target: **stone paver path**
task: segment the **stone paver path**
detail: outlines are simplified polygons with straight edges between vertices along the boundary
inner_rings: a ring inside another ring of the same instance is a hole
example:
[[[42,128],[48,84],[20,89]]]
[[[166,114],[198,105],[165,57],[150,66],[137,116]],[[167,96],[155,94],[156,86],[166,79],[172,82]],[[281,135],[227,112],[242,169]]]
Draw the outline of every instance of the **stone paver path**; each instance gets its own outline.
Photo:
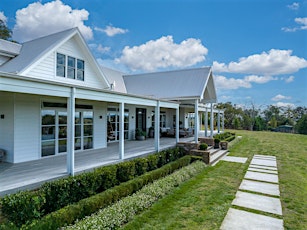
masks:
[[[227,230],[235,229],[238,230],[266,230],[264,229],[275,230],[283,229],[282,208],[279,197],[280,195],[278,182],[278,174],[276,156],[255,155],[254,156],[241,184],[235,198],[232,203],[233,207],[230,208],[222,224],[220,229]],[[272,217],[273,214],[278,217]],[[261,214],[258,214],[260,210]]]

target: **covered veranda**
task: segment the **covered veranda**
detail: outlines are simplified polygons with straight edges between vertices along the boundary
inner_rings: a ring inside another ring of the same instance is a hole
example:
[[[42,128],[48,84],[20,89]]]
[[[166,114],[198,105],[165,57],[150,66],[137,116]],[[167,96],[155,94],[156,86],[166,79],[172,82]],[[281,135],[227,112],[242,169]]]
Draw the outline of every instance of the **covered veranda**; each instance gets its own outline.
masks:
[[[3,195],[14,193],[21,190],[32,189],[39,187],[42,183],[60,178],[69,176],[67,169],[67,154],[62,154],[56,156],[48,157],[37,160],[20,163],[0,163],[0,196],[5,196]],[[75,154],[75,175],[83,172],[90,171],[98,167],[116,163],[156,152],[153,137],[144,141],[125,141],[125,160],[121,159],[119,148],[119,143],[109,143],[107,148],[87,150]],[[169,138],[160,138],[160,150],[171,148],[176,146],[176,138]],[[194,137],[187,138],[180,138],[180,142],[187,142],[194,141]],[[200,136],[204,136],[204,132],[200,132]]]

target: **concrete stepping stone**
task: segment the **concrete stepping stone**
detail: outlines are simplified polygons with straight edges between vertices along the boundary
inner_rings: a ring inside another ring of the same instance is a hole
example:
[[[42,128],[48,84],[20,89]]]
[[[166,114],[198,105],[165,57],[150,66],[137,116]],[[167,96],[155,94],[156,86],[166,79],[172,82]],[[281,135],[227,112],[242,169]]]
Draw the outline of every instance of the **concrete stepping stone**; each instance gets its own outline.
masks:
[[[275,160],[259,159],[253,158],[251,162],[251,164],[266,166],[270,166],[277,167],[277,164]]]
[[[241,190],[245,190],[265,194],[277,196],[280,196],[279,186],[277,184],[273,184],[269,183],[256,181],[246,180],[243,179],[243,180],[240,185],[239,189]]]
[[[262,169],[273,170],[277,171],[277,168],[276,167],[268,166],[263,166],[250,164],[249,168],[250,167]]]
[[[256,180],[261,181],[274,183],[278,183],[278,175],[264,173],[258,172],[247,171],[244,177],[246,179]]]
[[[278,174],[276,170],[272,170],[262,169],[251,167],[249,167],[248,170],[251,171],[260,172],[274,174]]]
[[[280,200],[277,198],[270,197],[262,195],[255,194],[244,192],[238,191],[236,194],[236,198],[233,200],[232,205],[236,205],[242,207],[261,211],[275,214],[282,215],[282,209]]]
[[[254,155],[253,159],[254,158],[261,159],[276,160],[276,157],[275,156],[261,155]]]
[[[239,157],[229,156],[226,156],[220,160],[231,162],[242,163],[246,163],[246,162],[248,158],[244,157]]]
[[[284,229],[283,226],[283,220],[258,214],[252,213],[246,211],[230,208],[222,224],[220,229],[223,230],[261,230],[280,230]]]

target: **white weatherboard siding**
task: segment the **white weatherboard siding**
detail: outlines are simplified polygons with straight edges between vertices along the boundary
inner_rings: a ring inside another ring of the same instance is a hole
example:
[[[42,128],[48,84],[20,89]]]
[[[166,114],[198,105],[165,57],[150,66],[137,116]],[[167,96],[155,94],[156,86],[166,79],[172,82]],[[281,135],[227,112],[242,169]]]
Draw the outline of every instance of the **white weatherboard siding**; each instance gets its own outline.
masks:
[[[6,161],[9,162],[13,163],[14,159],[14,94],[12,93],[0,92],[0,115],[4,115],[4,119],[0,119],[0,149],[4,149],[6,152]]]
[[[93,134],[94,142],[93,146],[95,149],[99,148],[103,148],[107,147],[107,136],[106,138],[107,131],[106,133],[107,127],[107,123],[106,119],[107,115],[107,107],[106,103],[102,102],[95,102],[94,107],[94,121]],[[101,116],[102,118],[99,117]]]
[[[102,89],[108,86],[102,82],[105,80],[98,78],[99,74],[95,71],[93,67],[93,63],[91,63],[78,44],[75,38],[71,38],[61,46],[55,51],[51,53],[44,58],[25,75],[40,79],[45,79],[63,83],[66,83],[75,85],[86,86],[95,88]],[[66,55],[83,60],[84,60],[85,64],[85,70],[84,68],[85,74],[84,81],[59,77],[56,76],[56,52]]]
[[[38,159],[40,152],[40,122],[41,118],[40,113],[40,96],[21,94],[15,94],[15,98],[14,131],[14,163],[23,162]]]

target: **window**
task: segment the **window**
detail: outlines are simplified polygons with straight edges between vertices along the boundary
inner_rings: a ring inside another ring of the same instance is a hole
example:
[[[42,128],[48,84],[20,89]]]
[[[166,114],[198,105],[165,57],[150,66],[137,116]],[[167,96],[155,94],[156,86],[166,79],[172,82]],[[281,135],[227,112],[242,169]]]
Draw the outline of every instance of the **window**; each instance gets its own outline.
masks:
[[[79,80],[84,81],[84,61],[70,56],[67,56],[63,54],[57,53],[57,60],[56,75],[60,77],[65,77],[71,79],[75,79]]]
[[[65,77],[66,69],[65,71],[66,61],[66,56],[62,54],[57,53],[57,73],[56,71],[57,76],[64,77]]]

